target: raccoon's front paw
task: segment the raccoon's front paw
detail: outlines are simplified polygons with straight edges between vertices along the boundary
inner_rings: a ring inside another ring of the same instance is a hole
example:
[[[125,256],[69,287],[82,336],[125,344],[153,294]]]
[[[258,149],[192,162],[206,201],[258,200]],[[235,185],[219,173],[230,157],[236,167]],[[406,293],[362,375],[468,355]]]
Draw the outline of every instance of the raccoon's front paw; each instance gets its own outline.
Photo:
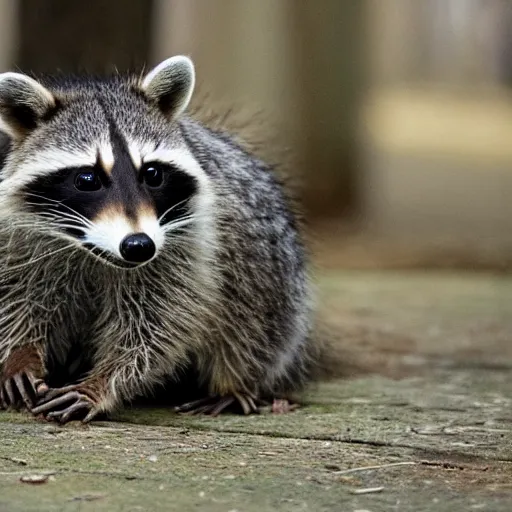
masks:
[[[42,399],[37,402],[36,406],[31,412],[35,415],[42,415],[48,420],[56,421],[60,423],[65,423],[71,420],[80,420],[84,423],[90,422],[100,411],[97,398],[94,393],[89,392],[87,388],[80,385],[73,385],[60,388],[53,388],[48,391]]]
[[[4,377],[0,382],[0,409],[8,409],[10,408],[18,410],[23,409],[30,411],[39,399],[45,395],[49,388],[43,380],[35,377],[31,371],[22,371],[6,378]]]

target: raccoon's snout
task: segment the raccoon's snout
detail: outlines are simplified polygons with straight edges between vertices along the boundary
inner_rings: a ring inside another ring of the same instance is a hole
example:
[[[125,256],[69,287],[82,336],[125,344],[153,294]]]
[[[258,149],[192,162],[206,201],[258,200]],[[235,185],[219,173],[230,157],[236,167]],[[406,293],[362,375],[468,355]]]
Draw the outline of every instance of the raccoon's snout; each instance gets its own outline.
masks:
[[[137,233],[126,236],[120,243],[120,252],[122,256],[126,261],[134,263],[143,263],[148,261],[156,254],[156,246],[152,239],[144,233]]]

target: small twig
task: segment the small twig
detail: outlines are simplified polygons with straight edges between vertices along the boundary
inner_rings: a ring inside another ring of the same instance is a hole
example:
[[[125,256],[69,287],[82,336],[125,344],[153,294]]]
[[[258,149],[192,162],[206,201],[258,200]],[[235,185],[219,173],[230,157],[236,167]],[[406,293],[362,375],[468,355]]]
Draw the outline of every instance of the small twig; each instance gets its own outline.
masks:
[[[376,493],[380,492],[384,490],[384,487],[376,487],[372,488],[366,488],[351,490],[351,494],[359,495],[364,494]]]
[[[104,494],[86,494],[84,495],[76,496],[68,500],[71,501],[88,501],[86,502],[93,501],[102,499],[106,496]]]
[[[484,467],[477,466],[458,464],[450,462],[444,461],[438,461],[420,460],[419,463],[421,465],[428,466],[441,467],[445,469],[457,469],[461,470],[470,469],[482,471],[486,471],[489,469],[488,466],[482,466]]]
[[[391,467],[410,465],[416,465],[417,462],[410,461],[408,462],[399,462],[380,465],[361,467],[352,468],[350,469],[332,472],[331,474],[336,475],[340,475],[363,471],[383,469]]]

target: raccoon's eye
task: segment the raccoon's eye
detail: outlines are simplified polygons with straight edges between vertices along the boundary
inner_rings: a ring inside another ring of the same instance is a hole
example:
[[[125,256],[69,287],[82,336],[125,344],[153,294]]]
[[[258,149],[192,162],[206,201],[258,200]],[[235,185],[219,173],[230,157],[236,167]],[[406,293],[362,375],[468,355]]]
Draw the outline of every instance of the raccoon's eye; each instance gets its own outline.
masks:
[[[141,174],[142,180],[150,187],[158,187],[162,184],[163,180],[163,170],[161,166],[157,164],[148,164],[143,167]]]
[[[96,172],[91,170],[92,171],[83,171],[78,173],[75,178],[75,187],[80,191],[88,192],[100,190],[102,186],[101,180]]]

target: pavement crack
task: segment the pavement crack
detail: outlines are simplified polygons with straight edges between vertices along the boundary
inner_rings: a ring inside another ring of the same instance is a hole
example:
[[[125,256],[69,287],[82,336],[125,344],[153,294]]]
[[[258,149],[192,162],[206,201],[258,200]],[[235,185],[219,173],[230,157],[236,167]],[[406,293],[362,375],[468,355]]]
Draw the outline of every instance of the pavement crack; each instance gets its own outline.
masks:
[[[352,445],[360,445],[387,448],[400,448],[430,455],[449,457],[461,457],[475,461],[490,461],[504,463],[512,463],[512,457],[498,458],[487,457],[485,458],[457,452],[447,449],[438,448],[431,446],[424,446],[411,444],[403,442],[394,442],[360,438],[354,438],[346,436],[322,434],[298,436],[281,432],[267,431],[246,431],[242,429],[212,428],[211,426],[191,425],[189,429],[193,430],[214,432],[226,434],[231,434],[251,436],[259,436],[294,440],[315,441],[325,441],[341,443]]]

